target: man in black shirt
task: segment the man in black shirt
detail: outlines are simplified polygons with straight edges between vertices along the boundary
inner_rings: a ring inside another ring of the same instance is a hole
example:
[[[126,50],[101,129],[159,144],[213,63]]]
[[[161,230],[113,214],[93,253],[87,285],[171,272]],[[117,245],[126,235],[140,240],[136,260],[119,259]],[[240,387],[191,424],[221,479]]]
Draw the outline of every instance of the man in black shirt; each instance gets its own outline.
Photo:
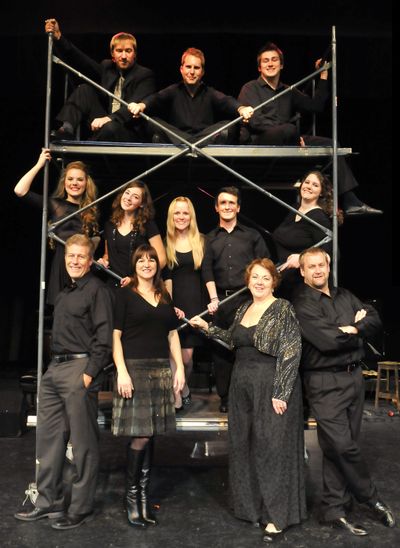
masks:
[[[35,510],[15,514],[16,518],[23,521],[34,521],[48,517],[58,520],[51,526],[58,530],[76,528],[92,517],[99,462],[97,411],[97,398],[102,379],[102,370],[111,360],[112,338],[112,319],[113,309],[112,296],[107,286],[90,272],[94,250],[91,240],[81,234],[75,234],[67,240],[65,248],[66,269],[73,283],[58,294],[55,304],[52,334],[52,359],[42,379],[40,387],[37,427],[38,493]],[[70,507],[65,508],[65,497],[63,492],[62,475],[68,439],[71,441],[76,474],[72,482]]]
[[[182,78],[181,82],[174,84],[146,98],[140,103],[131,103],[128,108],[135,117],[146,109],[146,114],[159,116],[161,123],[190,142],[194,142],[222,127],[231,119],[241,116],[245,122],[251,117],[253,109],[242,105],[234,98],[214,89],[203,82],[205,59],[203,52],[195,48],[189,48],[182,55],[180,70]],[[238,126],[237,124],[217,134],[212,139],[213,144],[233,143],[237,138]],[[151,130],[155,132],[152,138],[153,142],[172,142],[180,145],[180,140],[171,136],[159,129],[154,130],[152,125]]]
[[[373,307],[363,303],[348,290],[341,288],[330,288],[328,284],[330,256],[320,248],[310,248],[299,255],[300,268],[305,284],[297,295],[294,304],[303,339],[303,347],[301,365],[305,389],[312,413],[317,422],[318,439],[323,455],[323,490],[321,508],[323,521],[358,536],[367,535],[365,529],[346,520],[346,510],[350,507],[353,495],[359,503],[365,503],[385,526],[394,527],[396,521],[391,511],[380,499],[361,454],[359,444],[364,398],[364,385],[360,362],[364,355],[364,339],[376,333],[382,327],[379,315]]]
[[[244,275],[247,265],[256,258],[269,257],[269,251],[263,238],[257,231],[238,222],[237,216],[240,210],[241,199],[239,189],[233,186],[221,188],[215,196],[215,209],[219,216],[219,225],[207,235],[206,249],[202,265],[202,275],[212,301],[208,306],[209,312],[215,315],[214,323],[220,327],[226,329],[232,324],[236,310],[250,296],[246,291],[230,300],[219,308],[219,302],[231,295],[244,286]],[[221,399],[220,412],[228,412],[228,394],[233,362],[233,356],[231,352],[215,344],[213,355],[217,392]]]
[[[293,145],[298,146],[302,143],[308,146],[319,146],[328,147],[332,146],[332,140],[326,137],[307,135],[300,136],[294,120],[299,112],[310,112],[315,113],[322,112],[328,97],[328,71],[321,71],[315,95],[311,97],[295,88],[258,110],[254,114],[249,123],[241,128],[241,142],[245,144],[249,143],[269,145]],[[260,75],[258,79],[250,81],[243,85],[238,98],[240,103],[255,107],[274,97],[289,87],[281,81],[281,72],[284,64],[283,53],[275,44],[268,42],[259,51],[257,56],[258,68]],[[353,192],[358,184],[348,164],[343,156],[338,156],[338,189],[344,211],[348,215],[361,215],[382,214],[382,211],[371,207],[361,202]],[[315,63],[318,67],[320,60]]]

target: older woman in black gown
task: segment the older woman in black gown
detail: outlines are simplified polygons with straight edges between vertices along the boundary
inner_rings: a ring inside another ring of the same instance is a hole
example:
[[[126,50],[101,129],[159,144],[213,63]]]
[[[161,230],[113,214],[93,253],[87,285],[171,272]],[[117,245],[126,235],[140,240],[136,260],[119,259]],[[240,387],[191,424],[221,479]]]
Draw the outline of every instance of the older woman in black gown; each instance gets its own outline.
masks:
[[[219,338],[237,350],[230,388],[229,429],[230,451],[229,474],[234,513],[237,518],[266,525],[263,541],[271,542],[285,529],[291,525],[300,523],[306,516],[304,476],[304,442],[301,386],[298,370],[301,353],[301,340],[299,327],[292,305],[287,301],[273,296],[280,277],[271,259],[255,259],[246,269],[245,281],[252,295],[252,300],[244,303],[238,310],[233,323],[227,331],[207,323],[197,315],[191,319],[191,325],[204,329],[210,336]]]

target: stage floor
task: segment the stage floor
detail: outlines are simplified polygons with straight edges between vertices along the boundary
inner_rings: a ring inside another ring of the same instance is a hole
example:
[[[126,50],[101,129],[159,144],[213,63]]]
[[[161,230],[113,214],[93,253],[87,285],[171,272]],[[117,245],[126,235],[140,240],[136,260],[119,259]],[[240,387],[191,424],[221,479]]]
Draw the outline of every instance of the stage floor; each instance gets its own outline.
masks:
[[[20,509],[29,483],[34,481],[35,431],[34,426],[18,438],[0,438],[0,448],[2,465],[0,470],[1,486],[0,508],[2,517],[0,527],[1,546],[10,548],[85,547],[186,548],[190,547],[199,548],[251,548],[262,545],[262,530],[248,523],[236,520],[232,515],[229,502],[227,439],[227,429],[200,431],[181,430],[172,435],[157,437],[155,447],[155,465],[151,488],[152,501],[159,506],[158,515],[159,525],[140,532],[130,527],[127,523],[122,505],[126,443],[128,439],[113,437],[106,426],[101,431],[101,469],[96,498],[96,514],[93,520],[74,530],[61,532],[52,529],[47,519],[32,523],[19,522],[13,518],[13,513]],[[400,528],[388,529],[372,518],[367,510],[356,504],[351,516],[354,521],[366,525],[370,536],[360,539],[318,523],[318,504],[321,487],[321,457],[315,429],[305,430],[307,453],[307,493],[309,517],[302,525],[288,529],[278,544],[282,546],[308,548],[357,546],[381,548],[400,544]],[[367,400],[364,413],[362,447],[382,499],[392,506],[398,522],[400,522],[400,499],[398,495],[400,475],[400,415],[389,417],[387,411],[396,409],[390,404],[383,402],[378,410],[374,410],[372,400]],[[193,406],[205,407],[208,399],[204,391],[196,395]],[[217,419],[220,414],[214,409],[218,402],[213,393],[209,399],[211,409],[209,413]],[[192,410],[185,415],[195,414]]]

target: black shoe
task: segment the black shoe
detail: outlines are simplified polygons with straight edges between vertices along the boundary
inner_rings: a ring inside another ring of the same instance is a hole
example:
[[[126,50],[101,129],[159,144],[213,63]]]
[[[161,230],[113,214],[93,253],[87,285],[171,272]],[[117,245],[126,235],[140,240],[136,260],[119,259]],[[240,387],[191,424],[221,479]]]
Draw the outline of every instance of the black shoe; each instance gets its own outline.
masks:
[[[14,517],[19,520],[26,521],[35,521],[46,518],[52,519],[56,519],[64,517],[64,512],[55,510],[50,508],[41,508],[35,507],[32,511],[28,512],[19,512],[14,514]]]
[[[190,405],[191,404],[192,396],[190,390],[188,394],[186,397],[183,397],[182,395],[182,403],[183,407],[186,407]]]
[[[346,216],[353,216],[357,215],[358,216],[379,215],[383,214],[383,210],[376,209],[366,204],[362,204],[358,206],[352,206],[345,210],[344,212]]]
[[[75,137],[73,133],[61,127],[57,130],[52,130],[50,134],[50,140],[53,141],[66,141],[75,140]]]
[[[392,528],[395,526],[395,520],[394,516],[392,512],[386,504],[379,500],[374,503],[372,502],[368,502],[367,505],[373,512],[376,517],[387,527]]]
[[[219,407],[219,411],[222,413],[228,413],[228,404],[224,403],[221,403]]]
[[[184,407],[183,405],[178,408],[175,408],[175,413],[179,413],[183,411]]]
[[[78,527],[87,521],[91,520],[93,517],[93,512],[82,514],[67,514],[62,518],[57,521],[51,525],[53,529],[61,530],[65,530],[72,529]]]
[[[364,536],[368,534],[368,533],[364,528],[359,525],[353,524],[346,519],[345,517],[341,517],[331,521],[326,522],[326,524],[336,528],[343,529],[356,536]]]

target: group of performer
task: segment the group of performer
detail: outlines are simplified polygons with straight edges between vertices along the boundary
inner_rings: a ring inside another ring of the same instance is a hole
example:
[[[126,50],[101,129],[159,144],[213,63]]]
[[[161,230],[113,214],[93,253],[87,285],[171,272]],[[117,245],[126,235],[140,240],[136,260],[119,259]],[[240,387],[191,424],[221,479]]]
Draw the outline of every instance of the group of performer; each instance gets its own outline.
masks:
[[[393,513],[380,497],[368,471],[359,446],[364,393],[361,365],[364,340],[382,328],[378,312],[347,290],[330,284],[331,243],[319,245],[325,233],[307,217],[326,228],[332,228],[333,206],[332,187],[325,174],[312,170],[301,179],[296,213],[290,213],[273,234],[278,257],[273,257],[260,232],[240,222],[241,194],[237,186],[224,186],[215,194],[216,227],[206,236],[199,231],[194,204],[187,196],[174,197],[169,207],[164,238],[154,219],[154,209],[149,189],[143,181],[130,182],[115,198],[109,220],[101,232],[98,208],[90,205],[96,197],[96,186],[84,162],[68,163],[49,202],[50,221],[63,244],[56,240],[46,299],[53,308],[52,357],[41,381],[37,422],[38,497],[32,510],[15,513],[17,519],[30,522],[50,517],[54,530],[73,529],[93,518],[99,460],[97,402],[104,367],[113,361],[115,368],[112,421],[112,433],[117,436],[128,436],[125,505],[129,525],[142,529],[158,523],[149,495],[154,436],[174,430],[176,413],[192,402],[188,384],[195,347],[208,341],[212,353],[221,412],[229,413],[229,473],[234,517],[263,527],[263,542],[273,543],[287,528],[307,520],[304,468],[303,387],[317,426],[318,439],[323,455],[323,488],[320,520],[356,536],[368,535],[366,529],[346,518],[354,498],[387,527],[396,525]],[[108,138],[118,130],[145,130],[139,112],[169,112],[172,116],[182,116],[182,126],[173,118],[165,120],[184,139],[195,142],[216,129],[217,121],[208,117],[203,127],[186,126],[191,106],[199,100],[211,113],[219,107],[232,116],[241,115],[248,140],[264,143],[278,138],[287,145],[300,141],[289,120],[292,108],[323,105],[326,90],[327,71],[321,71],[321,86],[315,99],[305,100],[298,90],[286,95],[284,111],[273,108],[271,133],[262,123],[263,111],[252,113],[257,102],[279,89],[284,55],[271,43],[259,55],[260,78],[243,87],[238,102],[203,84],[204,56],[192,47],[183,54],[181,68],[182,82],[156,92],[151,71],[136,64],[136,39],[123,32],[111,38],[112,62],[95,64],[61,35],[57,21],[50,19],[44,24],[64,53],[83,63],[117,95],[116,80],[121,77],[119,97],[126,97],[129,107],[120,106],[114,98],[108,112],[97,92],[85,84],[75,90],[75,99],[64,106],[59,136],[71,134],[85,111],[79,107],[80,118],[68,118],[77,104],[90,107],[92,138]],[[37,174],[51,158],[50,150],[43,149],[35,166],[22,177],[15,187],[16,194],[27,202],[42,206],[41,196],[29,190]],[[72,445],[76,472],[68,504],[63,491],[62,470],[68,440]],[[111,272],[108,285],[97,274],[94,263]],[[372,208],[349,198],[348,207],[365,211]],[[168,133],[153,138],[160,143]],[[136,86],[141,89],[139,95],[131,95]],[[217,140],[229,137],[216,133]]]

